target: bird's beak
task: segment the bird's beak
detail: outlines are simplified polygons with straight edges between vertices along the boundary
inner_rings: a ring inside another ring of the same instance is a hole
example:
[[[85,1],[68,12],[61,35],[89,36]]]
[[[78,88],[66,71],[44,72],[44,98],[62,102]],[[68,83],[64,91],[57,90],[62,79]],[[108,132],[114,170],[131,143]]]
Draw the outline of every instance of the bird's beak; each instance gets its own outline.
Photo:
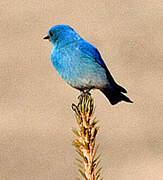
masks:
[[[50,39],[50,36],[48,35],[43,38],[44,39]]]

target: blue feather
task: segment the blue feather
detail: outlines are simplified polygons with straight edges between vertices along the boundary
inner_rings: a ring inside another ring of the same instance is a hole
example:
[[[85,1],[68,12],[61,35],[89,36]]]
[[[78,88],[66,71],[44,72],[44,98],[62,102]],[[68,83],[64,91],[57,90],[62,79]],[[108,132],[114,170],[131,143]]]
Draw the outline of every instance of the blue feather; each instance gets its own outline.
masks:
[[[115,104],[121,101],[132,102],[129,98],[125,96],[122,92],[126,93],[127,91],[116,83],[113,78],[102,58],[98,50],[91,44],[86,41],[68,25],[57,25],[53,27],[48,31],[48,36],[45,37],[45,39],[49,39],[53,45],[53,49],[51,55],[51,60],[54,66],[57,71],[65,81],[73,87],[83,91],[93,89],[100,89],[105,95],[109,100],[111,104]]]

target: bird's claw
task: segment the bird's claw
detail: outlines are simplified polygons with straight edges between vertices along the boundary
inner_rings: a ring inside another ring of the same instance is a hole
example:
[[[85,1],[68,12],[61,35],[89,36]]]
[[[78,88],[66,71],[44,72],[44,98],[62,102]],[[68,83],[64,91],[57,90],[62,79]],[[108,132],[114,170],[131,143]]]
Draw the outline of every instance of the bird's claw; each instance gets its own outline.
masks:
[[[87,96],[90,96],[91,95],[90,90],[84,90],[86,91],[83,90],[79,92],[81,92],[81,93],[78,97],[79,100],[81,97]]]

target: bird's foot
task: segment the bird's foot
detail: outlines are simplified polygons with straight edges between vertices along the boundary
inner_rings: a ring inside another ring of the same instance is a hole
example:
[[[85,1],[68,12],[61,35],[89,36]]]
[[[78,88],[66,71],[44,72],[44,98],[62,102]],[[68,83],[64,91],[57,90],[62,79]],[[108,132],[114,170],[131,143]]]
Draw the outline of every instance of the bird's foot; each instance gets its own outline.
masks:
[[[90,96],[91,95],[90,90],[81,90],[80,93],[81,93],[78,97],[79,100],[80,98],[86,96]]]

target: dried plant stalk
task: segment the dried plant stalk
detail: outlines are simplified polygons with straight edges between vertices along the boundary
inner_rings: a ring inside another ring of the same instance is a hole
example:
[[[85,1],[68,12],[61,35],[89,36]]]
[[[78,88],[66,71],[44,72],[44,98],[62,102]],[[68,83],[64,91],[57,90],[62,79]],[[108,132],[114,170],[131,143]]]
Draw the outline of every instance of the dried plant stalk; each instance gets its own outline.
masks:
[[[77,138],[73,141],[73,145],[75,146],[77,154],[78,153],[81,159],[77,158],[76,159],[77,163],[79,167],[79,171],[82,176],[83,176],[85,180],[97,180],[100,178],[101,166],[99,169],[98,167],[100,163],[100,154],[99,156],[95,155],[97,154],[97,150],[99,146],[95,146],[95,142],[97,133],[100,127],[96,126],[97,122],[95,118],[93,120],[92,118],[94,111],[94,102],[91,96],[91,94],[85,92],[79,96],[79,100],[78,105],[72,104],[72,108],[75,113],[76,119],[78,126],[78,130],[74,128],[73,131]]]

